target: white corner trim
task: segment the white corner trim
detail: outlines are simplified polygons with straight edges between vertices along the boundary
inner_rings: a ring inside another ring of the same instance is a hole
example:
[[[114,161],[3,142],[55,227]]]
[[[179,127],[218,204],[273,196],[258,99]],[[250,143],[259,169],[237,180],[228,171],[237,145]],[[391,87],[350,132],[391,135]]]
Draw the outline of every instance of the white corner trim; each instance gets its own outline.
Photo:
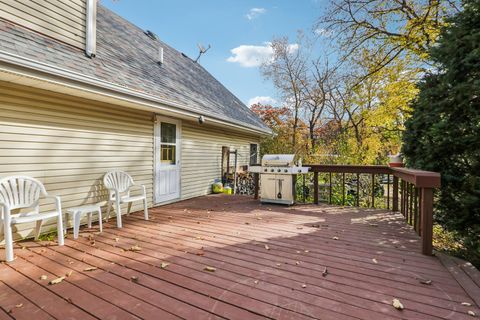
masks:
[[[96,27],[97,5],[97,0],[87,0],[86,25],[86,46],[85,50],[88,57],[94,57],[96,53]]]

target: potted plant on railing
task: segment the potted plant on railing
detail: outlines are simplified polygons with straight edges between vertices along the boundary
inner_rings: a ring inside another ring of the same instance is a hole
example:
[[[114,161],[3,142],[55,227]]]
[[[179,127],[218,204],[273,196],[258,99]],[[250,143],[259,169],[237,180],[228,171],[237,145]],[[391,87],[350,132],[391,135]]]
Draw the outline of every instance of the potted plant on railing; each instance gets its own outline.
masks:
[[[399,153],[395,155],[389,155],[389,166],[392,167],[402,167],[404,166],[403,161],[403,156]]]

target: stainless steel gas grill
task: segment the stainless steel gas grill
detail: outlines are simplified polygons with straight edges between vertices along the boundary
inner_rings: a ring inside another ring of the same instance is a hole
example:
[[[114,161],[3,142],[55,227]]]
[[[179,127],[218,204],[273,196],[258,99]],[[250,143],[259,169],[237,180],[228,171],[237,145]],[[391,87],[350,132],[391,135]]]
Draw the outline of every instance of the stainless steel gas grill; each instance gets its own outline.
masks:
[[[294,162],[295,155],[291,154],[280,154],[276,155],[265,155],[262,157],[261,166],[249,166],[249,172],[255,172],[260,174],[260,192],[261,202],[277,203],[290,205],[295,202],[295,183],[297,174],[303,174],[308,172],[309,167],[296,166]]]

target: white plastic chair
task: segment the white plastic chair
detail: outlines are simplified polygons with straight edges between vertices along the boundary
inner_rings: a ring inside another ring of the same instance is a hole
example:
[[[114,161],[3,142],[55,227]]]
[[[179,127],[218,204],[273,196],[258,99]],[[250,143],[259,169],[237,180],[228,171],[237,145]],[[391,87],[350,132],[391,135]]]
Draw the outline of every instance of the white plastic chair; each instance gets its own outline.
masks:
[[[115,203],[115,209],[117,217],[117,227],[122,229],[121,212],[120,204],[128,203],[128,209],[127,214],[130,213],[132,202],[143,200],[144,206],[144,216],[145,220],[148,220],[146,189],[144,185],[135,185],[131,176],[122,171],[112,171],[105,173],[103,181],[105,186],[109,192],[108,196],[107,221],[108,221],[112,204]],[[131,196],[130,192],[133,187],[139,187],[143,191],[141,195]]]
[[[56,196],[49,196],[41,182],[33,178],[25,176],[13,176],[0,179],[0,236],[2,232],[5,237],[6,262],[13,261],[14,257],[13,252],[13,243],[12,226],[18,224],[36,222],[35,233],[36,241],[40,235],[40,231],[43,220],[55,217],[57,218],[58,245],[64,245],[61,203],[60,197]],[[40,213],[39,206],[40,197],[54,199],[56,208],[54,211]],[[27,212],[12,214],[12,211],[18,209],[32,209]]]

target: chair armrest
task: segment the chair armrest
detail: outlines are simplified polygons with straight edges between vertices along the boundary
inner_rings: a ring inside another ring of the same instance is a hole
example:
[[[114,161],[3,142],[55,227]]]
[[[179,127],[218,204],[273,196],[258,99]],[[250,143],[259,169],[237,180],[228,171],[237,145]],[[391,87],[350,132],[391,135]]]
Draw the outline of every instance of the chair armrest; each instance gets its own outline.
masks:
[[[9,215],[10,211],[8,205],[2,202],[0,202],[0,222],[4,220],[5,220],[6,216]]]
[[[135,185],[135,184],[131,186],[130,189],[135,189],[133,188],[140,189],[141,189],[143,193],[143,195],[147,196],[146,195],[146,187],[143,185]]]
[[[61,202],[61,198],[59,196],[49,195],[48,194],[43,197],[46,199],[52,199],[54,200],[57,211],[57,212],[61,214],[62,213]]]

